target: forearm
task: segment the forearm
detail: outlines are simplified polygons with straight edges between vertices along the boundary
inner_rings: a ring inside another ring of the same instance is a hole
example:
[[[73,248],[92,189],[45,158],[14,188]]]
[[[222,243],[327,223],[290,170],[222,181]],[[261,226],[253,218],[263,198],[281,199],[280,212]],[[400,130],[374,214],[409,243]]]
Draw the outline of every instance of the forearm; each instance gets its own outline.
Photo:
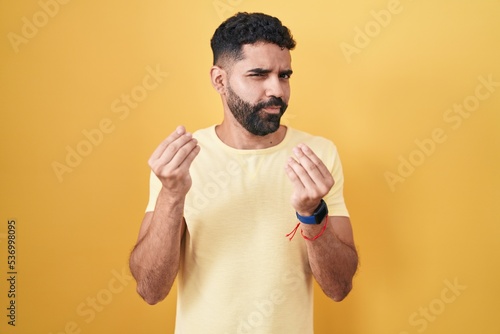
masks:
[[[151,221],[143,237],[139,240],[130,257],[130,269],[137,282],[137,292],[150,304],[155,304],[165,298],[168,294],[173,284],[179,268],[181,242],[184,231],[183,213],[184,199],[171,199],[163,188],[159,195],[154,213],[152,215]]]
[[[352,280],[358,265],[358,258],[356,250],[354,246],[344,242],[336,235],[331,221],[324,232],[320,237],[313,241],[305,240],[311,269],[316,280],[326,295],[336,301],[340,301],[344,299],[350,291],[352,287]],[[323,224],[314,226],[307,225],[302,227],[304,235],[310,239],[319,234],[323,226],[326,222],[324,220]]]

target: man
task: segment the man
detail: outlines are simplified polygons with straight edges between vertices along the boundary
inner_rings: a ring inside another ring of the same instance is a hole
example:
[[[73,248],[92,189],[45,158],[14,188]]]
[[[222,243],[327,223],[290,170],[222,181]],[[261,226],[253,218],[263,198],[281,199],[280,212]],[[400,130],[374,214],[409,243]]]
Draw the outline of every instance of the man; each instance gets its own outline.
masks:
[[[231,334],[236,333],[313,333],[312,298],[312,276],[316,279],[326,295],[339,302],[349,293],[357,266],[357,258],[350,221],[344,202],[342,169],[335,146],[330,141],[280,125],[280,119],[286,109],[290,96],[289,80],[292,73],[290,52],[296,45],[288,29],[276,18],[263,14],[238,13],[220,25],[211,41],[215,62],[210,72],[212,84],[222,99],[224,117],[221,124],[189,134],[181,125],[159,145],[148,162],[152,170],[150,200],[140,230],[137,244],[130,257],[131,272],[137,281],[137,291],[150,305],[165,299],[178,273],[178,291],[176,333],[196,334],[201,333]]]

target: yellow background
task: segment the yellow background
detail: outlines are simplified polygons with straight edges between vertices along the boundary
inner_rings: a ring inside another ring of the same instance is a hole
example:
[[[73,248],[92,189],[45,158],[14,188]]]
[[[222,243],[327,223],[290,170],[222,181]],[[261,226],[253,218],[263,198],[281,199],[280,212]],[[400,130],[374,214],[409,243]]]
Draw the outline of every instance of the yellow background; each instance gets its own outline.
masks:
[[[500,2],[496,0],[307,1],[301,2],[252,0],[160,1],[72,1],[54,6],[54,0],[0,2],[0,146],[1,150],[0,223],[0,333],[171,333],[174,325],[175,293],[154,308],[145,304],[137,295],[127,267],[128,254],[134,244],[148,196],[148,158],[155,146],[180,123],[192,131],[221,121],[220,99],[210,85],[208,71],[211,64],[210,37],[222,20],[238,11],[262,11],[279,17],[291,29],[298,44],[293,56],[292,100],[283,123],[332,139],[339,148],[345,171],[345,197],[351,213],[361,264],[351,295],[338,305],[316,290],[315,333],[405,334],[424,333],[500,333],[499,199],[500,89],[497,83],[486,99],[479,77],[500,83]],[[6,235],[9,218],[17,221],[17,327],[7,326]],[[139,94],[150,69],[164,73],[155,89],[148,90],[135,107],[115,114],[112,104],[124,94]],[[53,164],[66,165],[67,147],[78,147],[88,154],[58,177]],[[472,103],[470,116],[445,120],[454,104]],[[96,145],[86,146],[84,133],[103,124],[108,133],[94,137]],[[411,158],[417,165],[413,170],[399,166]],[[39,26],[36,32],[22,26],[35,20]],[[442,132],[437,143],[430,144],[435,128]],[[51,15],[40,13],[42,4],[51,4]],[[386,175],[396,176],[399,168],[406,175],[390,182]],[[427,155],[416,145],[419,141],[427,144]],[[347,44],[358,51],[347,55],[344,50]],[[458,291],[449,290],[448,284],[459,284]],[[393,9],[390,19],[379,15]],[[358,36],[368,28],[368,39]],[[474,99],[477,88],[484,98]]]

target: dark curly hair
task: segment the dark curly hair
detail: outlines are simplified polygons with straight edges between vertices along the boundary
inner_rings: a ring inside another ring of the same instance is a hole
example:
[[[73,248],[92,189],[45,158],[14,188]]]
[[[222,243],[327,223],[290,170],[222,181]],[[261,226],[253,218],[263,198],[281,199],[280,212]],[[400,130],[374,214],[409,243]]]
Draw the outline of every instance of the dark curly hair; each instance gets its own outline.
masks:
[[[295,47],[296,43],[293,38],[289,29],[281,23],[280,19],[261,13],[252,13],[240,12],[229,18],[220,25],[216,30],[211,40],[211,46],[213,53],[213,65],[219,64],[220,60],[227,57],[234,60],[241,60],[243,57],[242,50],[242,46],[246,44],[253,44],[259,42],[265,42],[275,44],[281,47],[291,50]]]

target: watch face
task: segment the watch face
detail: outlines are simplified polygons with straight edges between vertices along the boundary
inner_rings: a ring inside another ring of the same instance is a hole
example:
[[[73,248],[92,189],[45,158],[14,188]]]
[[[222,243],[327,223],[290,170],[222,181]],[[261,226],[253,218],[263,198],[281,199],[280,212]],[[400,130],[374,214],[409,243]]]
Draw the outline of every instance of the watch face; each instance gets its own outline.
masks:
[[[317,224],[321,224],[321,223],[325,217],[328,213],[327,205],[326,204],[323,199],[322,199],[320,204],[318,208],[314,213],[314,216]]]

